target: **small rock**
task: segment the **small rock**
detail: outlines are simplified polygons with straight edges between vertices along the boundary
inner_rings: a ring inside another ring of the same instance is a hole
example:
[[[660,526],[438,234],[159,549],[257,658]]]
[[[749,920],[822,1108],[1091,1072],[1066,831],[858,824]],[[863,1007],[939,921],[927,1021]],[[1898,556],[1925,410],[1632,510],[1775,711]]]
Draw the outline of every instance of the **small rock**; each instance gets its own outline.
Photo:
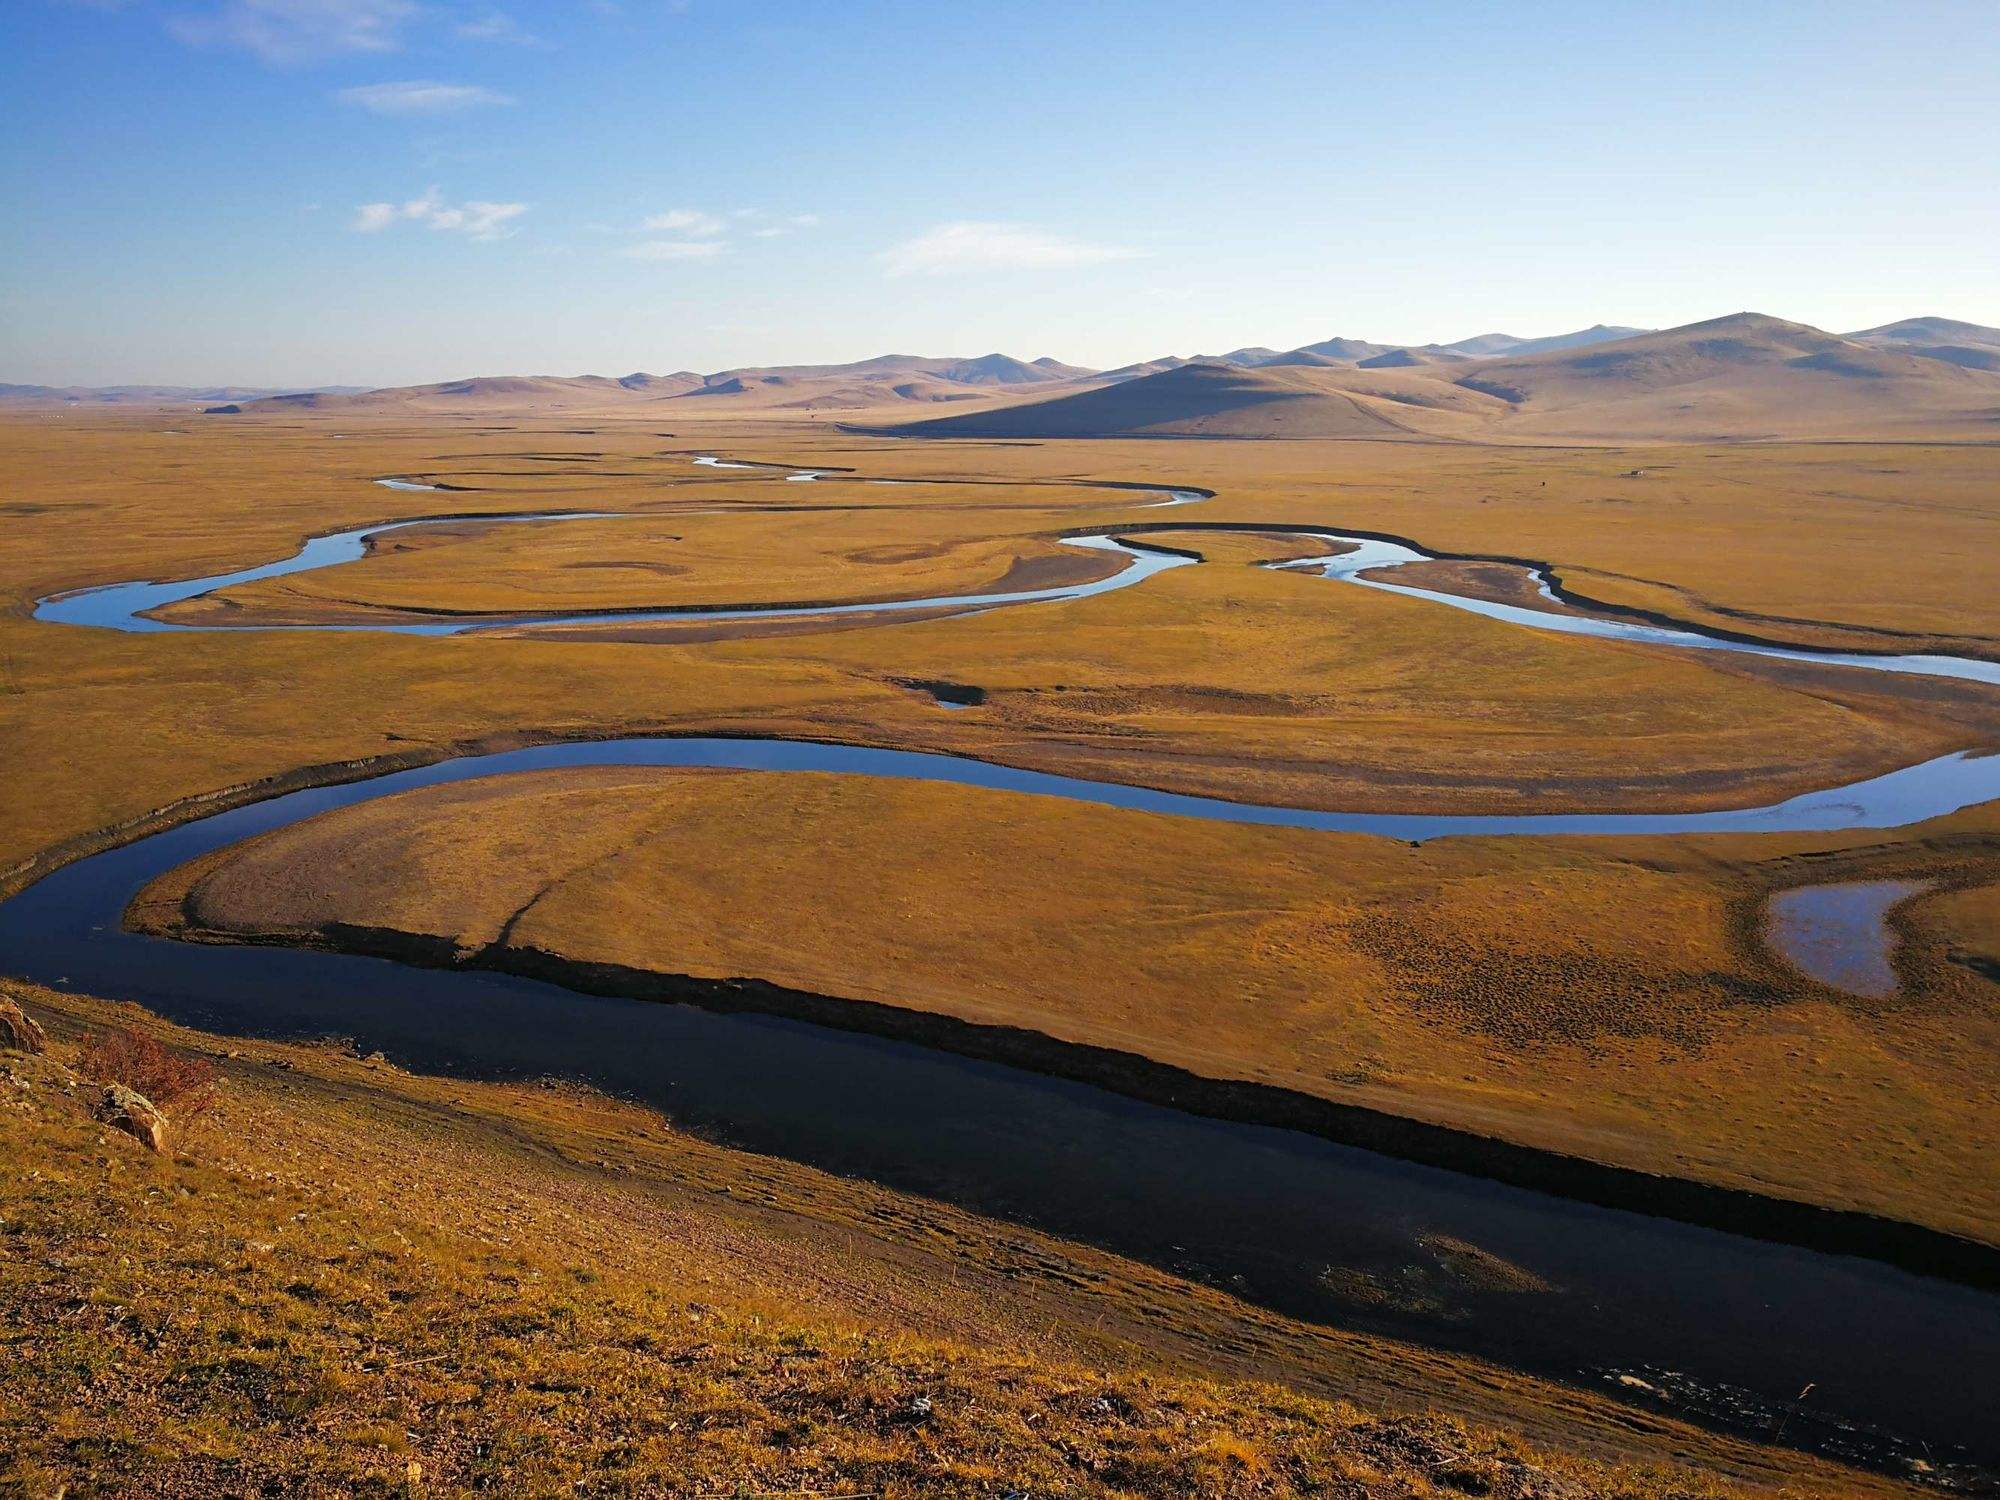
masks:
[[[167,1147],[167,1121],[163,1113],[144,1096],[122,1085],[110,1084],[105,1087],[97,1111],[99,1119],[132,1135],[153,1151],[165,1153]]]
[[[46,1050],[47,1042],[45,1032],[13,999],[0,994],[0,1051],[17,1051],[32,1054],[43,1054]]]

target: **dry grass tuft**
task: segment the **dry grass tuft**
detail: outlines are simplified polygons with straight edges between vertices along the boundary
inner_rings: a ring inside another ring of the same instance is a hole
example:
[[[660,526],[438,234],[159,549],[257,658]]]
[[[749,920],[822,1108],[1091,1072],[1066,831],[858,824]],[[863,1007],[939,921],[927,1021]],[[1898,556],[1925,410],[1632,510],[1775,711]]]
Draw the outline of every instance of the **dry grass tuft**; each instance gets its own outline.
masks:
[[[78,1056],[77,1071],[86,1078],[99,1083],[124,1085],[162,1109],[171,1108],[184,1119],[206,1112],[215,1102],[216,1069],[208,1060],[175,1051],[149,1036],[126,1028],[93,1031],[85,1037]]]

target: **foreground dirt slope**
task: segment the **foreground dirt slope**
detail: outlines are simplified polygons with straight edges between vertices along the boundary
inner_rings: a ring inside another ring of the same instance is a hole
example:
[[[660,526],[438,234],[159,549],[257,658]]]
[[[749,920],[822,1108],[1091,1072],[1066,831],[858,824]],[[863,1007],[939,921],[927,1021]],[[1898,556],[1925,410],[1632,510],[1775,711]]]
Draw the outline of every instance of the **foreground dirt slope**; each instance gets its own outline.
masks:
[[[546,1493],[1149,1496],[1492,1496],[1544,1499],[1903,1493],[1892,1482],[1717,1438],[1489,1370],[1317,1331],[1319,1370],[1290,1369],[1293,1388],[1160,1371],[1226,1368],[1261,1348],[1272,1371],[1309,1336],[1203,1289],[938,1208],[676,1136],[642,1112],[576,1092],[422,1079],[331,1049],[217,1043],[105,1003],[36,990],[22,994],[57,1036],[49,1058],[2,1057],[0,1217],[9,1383],[0,1411],[0,1484],[23,1496]],[[132,1024],[222,1060],[220,1107],[176,1136],[177,1158],[163,1160],[88,1118],[88,1088],[67,1066],[79,1025]],[[1409,1407],[1417,1390],[1519,1418],[1544,1436],[1535,1444]]]

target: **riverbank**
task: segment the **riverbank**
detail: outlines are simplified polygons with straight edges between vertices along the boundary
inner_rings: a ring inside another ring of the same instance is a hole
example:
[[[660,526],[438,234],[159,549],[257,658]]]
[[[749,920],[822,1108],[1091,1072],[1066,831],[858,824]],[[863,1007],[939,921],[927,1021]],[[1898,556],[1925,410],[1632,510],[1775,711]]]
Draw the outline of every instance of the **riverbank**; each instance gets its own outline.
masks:
[[[454,940],[336,923],[306,939],[303,945],[438,969],[481,968],[546,982],[574,992],[781,1017],[898,1041],[1096,1086],[1134,1099],[1220,1120],[1298,1131],[1374,1153],[1588,1203],[1834,1254],[1857,1256],[1987,1290],[2000,1289],[2000,1247],[1890,1218],[1629,1169],[1264,1084],[1202,1075],[1132,1052],[1078,1044],[1020,1027],[983,1025],[897,1006],[796,990],[754,979],[706,979],[575,959],[533,948],[489,948],[470,954]],[[257,943],[256,935],[191,927],[154,919],[141,929],[192,942]],[[287,933],[272,940],[290,946],[302,940]]]

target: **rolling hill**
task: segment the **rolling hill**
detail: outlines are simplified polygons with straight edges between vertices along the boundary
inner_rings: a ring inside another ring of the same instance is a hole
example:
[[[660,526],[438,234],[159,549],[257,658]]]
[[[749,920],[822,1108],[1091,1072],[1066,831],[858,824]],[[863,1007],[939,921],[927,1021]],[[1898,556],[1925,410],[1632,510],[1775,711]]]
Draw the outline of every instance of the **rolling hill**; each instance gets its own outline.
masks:
[[[1407,348],[1394,349],[1356,362],[1356,368],[1365,370],[1410,368],[1467,362],[1468,356],[1437,347]]]
[[[2000,329],[1939,317],[1919,317],[1845,335],[1850,341],[1881,349],[1906,353],[1980,370],[2000,370]]]
[[[608,377],[495,376],[352,393],[305,392],[271,396],[210,410],[218,414],[312,411],[337,411],[361,414],[436,414],[523,409],[554,410],[603,407],[675,394],[699,384],[700,377],[690,374],[659,377],[637,373],[616,380]]]
[[[1942,435],[2000,435],[2000,375],[1930,358],[1870,347],[1804,325],[1745,312],[1662,332],[1576,340],[1536,353],[1442,363],[1436,350],[1391,351],[1354,369],[1267,365],[1246,369],[1203,362],[998,411],[972,412],[892,429],[909,436],[1110,437],[1156,436],[1303,437],[1406,436],[1584,440]]]
[[[0,405],[39,406],[151,406],[250,401],[288,393],[281,387],[126,385],[95,387],[0,383]],[[328,393],[350,393],[360,391],[362,387],[326,387],[314,389]]]
[[[390,415],[491,411],[606,409],[685,398],[699,399],[704,407],[741,406],[747,409],[861,410],[912,401],[971,400],[1023,390],[1057,391],[1097,377],[1097,372],[1048,358],[1027,362],[998,352],[972,358],[940,358],[891,354],[846,364],[742,367],[706,374],[683,370],[662,376],[639,372],[620,377],[499,376],[354,392],[305,392],[247,398],[232,396],[215,414],[318,410]]]
[[[1626,339],[1652,331],[1640,328],[1599,324],[1588,328],[1564,334],[1535,338],[1519,338],[1504,334],[1488,334],[1440,347],[1444,350],[1477,358],[1496,357],[1518,357]]]
[[[1237,367],[1212,363],[1191,364],[1042,401],[972,412],[890,429],[904,436],[1327,438],[1467,434],[1505,407],[1499,399],[1420,376],[1295,366]]]
[[[223,400],[216,413],[335,411],[389,415],[641,409],[686,400],[688,412],[848,412],[894,422],[898,407],[949,403],[979,408],[947,418],[969,433],[989,410],[1009,412],[990,426],[1022,435],[1114,436],[1140,433],[1298,436],[1368,431],[1505,438],[1725,438],[1991,434],[2000,405],[2000,330],[1938,317],[1912,318],[1843,336],[1765,316],[1745,313],[1659,332],[1603,324],[1537,339],[1490,332],[1449,344],[1391,345],[1338,336],[1289,350],[1250,345],[1195,359],[1172,355],[1101,371],[1046,357],[1026,361],[998,351],[970,358],[889,354],[843,364],[799,364],[607,377],[499,376],[366,391],[331,389],[256,395],[229,388],[120,387],[98,391],[0,385],[0,402],[25,405]],[[1102,394],[1122,384],[1143,388],[1128,399]],[[1222,371],[1269,373],[1270,379],[1226,379]]]
[[[1294,353],[1319,355],[1337,363],[1357,363],[1361,360],[1389,352],[1397,346],[1343,337],[1334,337],[1315,343],[1302,346]]]
[[[1459,385],[1499,397],[1513,409],[1506,421],[1536,435],[1591,437],[1778,437],[1894,435],[1905,431],[1976,428],[2000,433],[2000,378],[1932,359],[1875,349],[1805,325],[1753,313],[1741,313],[1669,330],[1538,354],[1487,360],[1455,376]]]

